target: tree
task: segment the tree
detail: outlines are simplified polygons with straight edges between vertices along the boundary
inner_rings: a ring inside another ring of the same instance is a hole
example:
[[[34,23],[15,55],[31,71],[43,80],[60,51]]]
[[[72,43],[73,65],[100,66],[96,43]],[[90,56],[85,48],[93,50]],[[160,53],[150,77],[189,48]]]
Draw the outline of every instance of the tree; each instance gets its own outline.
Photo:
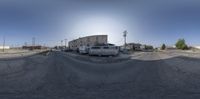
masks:
[[[165,50],[166,49],[166,45],[164,44],[162,44],[161,49],[161,50]]]
[[[179,39],[176,44],[176,48],[179,49],[184,50],[188,49],[188,48],[187,44],[186,44],[184,39]]]

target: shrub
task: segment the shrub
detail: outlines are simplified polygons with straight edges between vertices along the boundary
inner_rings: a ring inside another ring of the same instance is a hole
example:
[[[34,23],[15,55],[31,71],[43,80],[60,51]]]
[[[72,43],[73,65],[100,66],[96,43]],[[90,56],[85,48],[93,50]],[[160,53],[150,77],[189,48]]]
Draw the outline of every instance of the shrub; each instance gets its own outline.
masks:
[[[161,50],[165,50],[166,49],[166,45],[164,44],[162,44],[161,49]]]
[[[184,39],[179,39],[176,44],[176,48],[179,49],[184,50],[188,49],[188,46],[186,44]]]

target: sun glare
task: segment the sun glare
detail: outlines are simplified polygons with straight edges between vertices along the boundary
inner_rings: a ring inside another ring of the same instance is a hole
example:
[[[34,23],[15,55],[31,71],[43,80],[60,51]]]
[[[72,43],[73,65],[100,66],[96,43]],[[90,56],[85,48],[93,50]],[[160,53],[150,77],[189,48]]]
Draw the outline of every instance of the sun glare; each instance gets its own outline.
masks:
[[[121,22],[120,24],[120,20],[118,20],[112,17],[93,16],[93,17],[82,18],[78,20],[76,24],[74,24],[73,29],[70,31],[74,34],[78,35],[79,37],[91,35],[108,35],[109,42],[118,42],[122,37],[122,33],[125,28]]]

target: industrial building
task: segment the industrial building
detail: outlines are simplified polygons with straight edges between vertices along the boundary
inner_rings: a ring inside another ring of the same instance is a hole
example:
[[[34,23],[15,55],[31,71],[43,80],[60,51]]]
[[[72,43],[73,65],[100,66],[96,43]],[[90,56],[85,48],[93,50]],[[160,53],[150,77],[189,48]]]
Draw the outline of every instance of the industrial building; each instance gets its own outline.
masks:
[[[136,43],[130,43],[126,44],[126,49],[138,51],[141,51],[141,48],[142,44]]]
[[[153,50],[153,46],[149,45],[145,45],[138,43],[127,43],[126,45],[126,49],[132,51],[142,51]],[[123,47],[124,47],[124,46],[123,45]]]
[[[45,49],[47,48],[39,45],[37,46],[22,46],[23,49],[32,50]]]
[[[0,49],[10,49],[10,47],[8,46],[0,46]]]
[[[70,41],[69,44],[68,43],[70,49],[75,50],[79,50],[77,49],[81,46],[92,46],[100,44],[107,44],[108,40],[108,36],[106,35],[92,35],[94,36],[89,36],[83,37]]]
[[[194,48],[199,49],[200,49],[200,46],[194,46]]]

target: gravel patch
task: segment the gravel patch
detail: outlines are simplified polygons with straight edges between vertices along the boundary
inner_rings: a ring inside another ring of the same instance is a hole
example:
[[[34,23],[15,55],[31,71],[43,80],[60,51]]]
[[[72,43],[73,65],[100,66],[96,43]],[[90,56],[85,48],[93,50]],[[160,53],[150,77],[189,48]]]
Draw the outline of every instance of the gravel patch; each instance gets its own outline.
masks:
[[[0,60],[5,60],[10,59],[21,58],[31,56],[36,54],[40,54],[45,52],[48,50],[35,50],[33,51],[23,50],[21,51],[15,51],[14,53],[14,51],[2,53],[0,53]]]

